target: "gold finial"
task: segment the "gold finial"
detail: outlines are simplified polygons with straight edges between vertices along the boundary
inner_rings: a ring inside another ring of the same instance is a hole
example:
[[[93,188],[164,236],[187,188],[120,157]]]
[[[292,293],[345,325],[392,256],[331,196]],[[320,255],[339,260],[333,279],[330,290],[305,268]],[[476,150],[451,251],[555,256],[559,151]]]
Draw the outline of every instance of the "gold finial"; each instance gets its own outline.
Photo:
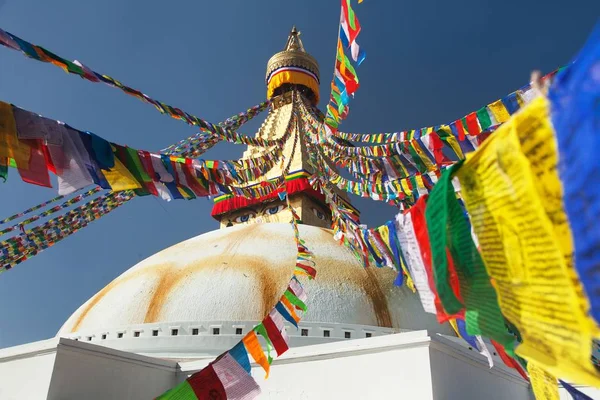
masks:
[[[284,50],[277,53],[270,58],[267,64],[266,79],[268,90],[267,98],[271,98],[276,89],[284,84],[290,84],[303,85],[309,88],[315,95],[315,101],[318,102],[319,68],[317,61],[306,51],[300,38],[301,34],[294,25],[288,37]],[[296,71],[283,71],[288,75],[296,75],[295,77],[287,76],[285,78],[282,76],[272,82],[271,78],[281,70],[286,68],[291,69],[296,68]],[[297,69],[307,72],[303,73]]]
[[[300,38],[301,32],[297,30],[295,25],[294,25],[290,33],[284,49],[284,51],[297,51],[306,52],[304,48],[303,44]]]

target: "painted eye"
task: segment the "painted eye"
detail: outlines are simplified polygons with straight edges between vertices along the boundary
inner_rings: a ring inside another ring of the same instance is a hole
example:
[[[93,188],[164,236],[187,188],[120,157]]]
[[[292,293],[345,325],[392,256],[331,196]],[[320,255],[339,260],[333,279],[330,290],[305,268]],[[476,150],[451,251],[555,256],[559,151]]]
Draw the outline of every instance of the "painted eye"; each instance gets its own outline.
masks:
[[[237,223],[244,223],[249,221],[250,219],[255,217],[256,215],[255,213],[252,212],[236,217],[234,221]]]
[[[266,210],[266,214],[271,215],[277,214],[277,213],[283,209],[283,205],[278,205],[276,206],[270,207]]]
[[[312,210],[316,217],[320,220],[325,220],[326,218],[325,214],[321,211],[316,208],[312,208]]]

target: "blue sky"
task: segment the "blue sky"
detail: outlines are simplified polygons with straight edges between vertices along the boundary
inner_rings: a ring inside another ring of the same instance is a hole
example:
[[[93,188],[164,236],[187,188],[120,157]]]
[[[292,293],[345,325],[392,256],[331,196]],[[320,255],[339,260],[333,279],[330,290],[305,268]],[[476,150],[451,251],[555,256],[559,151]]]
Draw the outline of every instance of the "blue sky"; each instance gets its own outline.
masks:
[[[0,27],[69,59],[76,59],[153,97],[216,123],[265,99],[264,75],[267,58],[281,50],[293,23],[301,30],[305,47],[321,64],[322,97],[326,99],[333,66],[340,2],[332,0],[262,0],[253,2],[238,0],[205,1],[107,0],[100,2],[73,0],[0,0]],[[596,0],[507,0],[503,1],[461,0],[380,1],[366,0],[356,10],[364,29],[358,41],[367,52],[367,60],[358,70],[362,85],[352,105],[349,119],[342,125],[345,131],[368,133],[416,128],[452,121],[497,99],[527,83],[532,68],[548,72],[568,62],[582,44],[600,15],[600,3]],[[166,202],[150,197],[138,198],[39,255],[0,276],[0,348],[52,337],[76,308],[122,272],[147,257],[175,243],[217,228],[218,223],[210,217],[211,203],[206,199]],[[193,128],[156,112],[152,107],[107,86],[90,83],[50,65],[30,60],[9,49],[0,48],[0,99],[100,135],[109,140],[153,152],[194,133]],[[0,219],[56,196],[56,190],[23,184],[14,170],[6,184],[0,184]],[[367,223],[383,223],[393,212],[364,201],[358,202]],[[239,158],[243,148],[222,143],[205,155],[210,159]],[[256,121],[241,130],[252,135],[258,125]]]

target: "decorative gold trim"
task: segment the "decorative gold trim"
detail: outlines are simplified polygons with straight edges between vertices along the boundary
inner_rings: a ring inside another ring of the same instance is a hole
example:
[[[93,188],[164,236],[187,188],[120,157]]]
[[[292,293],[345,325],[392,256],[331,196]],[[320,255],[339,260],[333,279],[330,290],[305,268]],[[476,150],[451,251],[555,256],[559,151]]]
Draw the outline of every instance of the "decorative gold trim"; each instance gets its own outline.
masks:
[[[277,53],[270,58],[267,64],[267,70],[265,80],[267,80],[270,74],[278,68],[287,67],[298,67],[306,69],[316,75],[320,81],[318,61],[305,51],[299,32],[298,32],[294,26],[287,40],[285,49],[282,51]]]

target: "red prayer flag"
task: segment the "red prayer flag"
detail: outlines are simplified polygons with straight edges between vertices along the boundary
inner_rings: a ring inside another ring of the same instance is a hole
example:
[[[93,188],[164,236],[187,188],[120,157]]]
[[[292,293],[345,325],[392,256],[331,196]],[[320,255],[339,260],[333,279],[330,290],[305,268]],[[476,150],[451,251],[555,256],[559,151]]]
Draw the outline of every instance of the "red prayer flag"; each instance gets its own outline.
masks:
[[[269,314],[262,322],[272,343],[276,351],[278,356],[282,355],[286,351],[289,349],[288,345],[285,341],[281,333]]]
[[[189,378],[187,380],[194,392],[197,398],[201,400],[208,399],[213,400],[225,400],[227,397],[225,390],[212,365],[209,365]]]
[[[350,0],[342,0],[341,2],[344,18],[347,21],[349,38],[348,39],[350,44],[355,41],[357,37],[361,30],[360,24],[351,6]]]
[[[444,145],[443,141],[439,138],[438,134],[434,132],[433,132],[429,135],[436,164],[441,165],[444,163],[445,158],[442,150],[444,146]]]
[[[530,381],[527,375],[519,363],[507,354],[504,349],[503,346],[493,340],[490,339],[496,351],[505,364],[509,367],[517,370],[517,371],[526,381]]]
[[[472,113],[466,116],[466,121],[468,130],[470,135],[474,136],[478,135],[481,131],[477,117],[477,116],[476,112],[472,112]]]
[[[17,165],[19,174],[24,182],[37,185],[52,188],[49,176],[45,153],[43,148],[45,147],[40,139],[19,139],[21,143],[30,147],[30,155],[29,164],[26,169],[23,166]]]
[[[460,141],[464,141],[465,139],[465,134],[464,127],[462,121],[460,119],[456,121],[456,126],[458,133],[458,138]]]
[[[428,283],[430,288],[434,295],[434,300],[437,318],[440,323],[445,323],[450,319],[455,317],[455,315],[448,315],[444,309],[438,294],[435,283],[432,267],[432,256],[425,215],[425,210],[427,195],[423,195],[409,211],[412,219],[416,237],[418,243],[425,268],[428,278]]]

